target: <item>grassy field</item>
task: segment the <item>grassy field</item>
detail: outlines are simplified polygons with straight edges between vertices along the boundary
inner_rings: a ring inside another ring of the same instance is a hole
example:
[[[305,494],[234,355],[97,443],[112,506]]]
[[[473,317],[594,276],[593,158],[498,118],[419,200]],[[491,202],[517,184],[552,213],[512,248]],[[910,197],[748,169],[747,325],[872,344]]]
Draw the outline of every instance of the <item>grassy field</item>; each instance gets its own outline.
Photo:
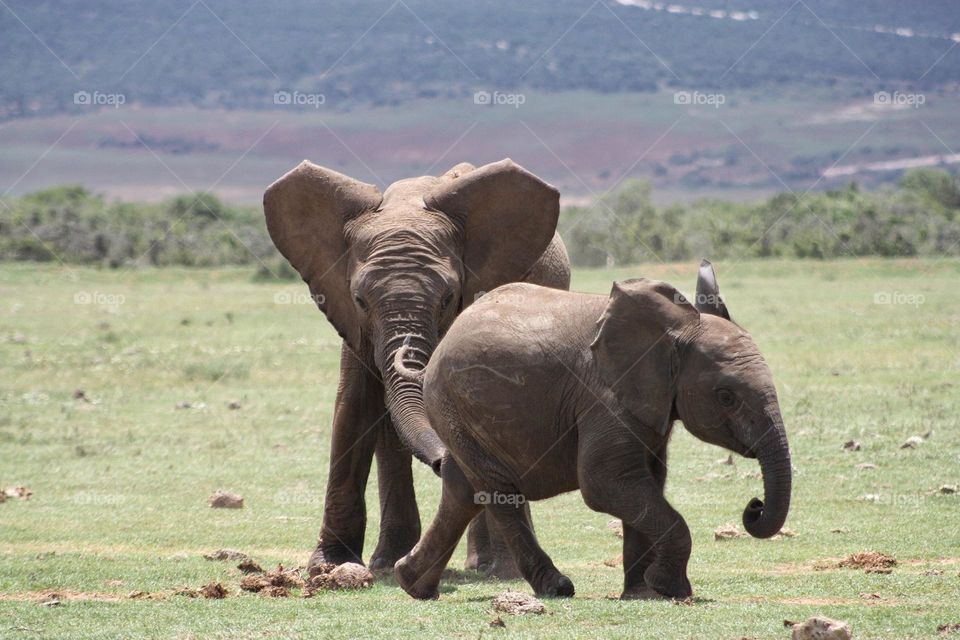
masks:
[[[201,554],[223,547],[241,549],[265,566],[304,564],[319,526],[328,455],[331,408],[337,378],[338,340],[296,285],[253,283],[250,270],[117,272],[14,265],[0,266],[0,486],[26,485],[34,496],[0,503],[0,638],[137,638],[482,637],[788,638],[783,622],[820,614],[849,621],[857,638],[936,638],[938,624],[960,622],[960,495],[942,495],[939,487],[960,482],[960,395],[957,382],[960,365],[960,261],[721,262],[716,266],[732,315],[755,336],[777,379],[796,468],[794,506],[787,524],[795,538],[714,540],[714,528],[737,521],[746,500],[762,492],[755,461],[717,462],[728,455],[677,429],[672,446],[667,495],[690,524],[694,545],[689,574],[697,597],[690,607],[666,602],[620,602],[621,568],[603,564],[620,553],[620,540],[608,529],[609,516],[589,511],[575,492],[533,506],[540,541],[577,587],[576,599],[547,602],[548,616],[505,617],[506,630],[490,628],[492,598],[507,587],[529,592],[528,585],[465,578],[445,583],[439,602],[413,602],[388,578],[364,592],[323,593],[313,598],[267,599],[237,591],[239,574],[232,563],[207,561]],[[690,292],[695,280],[695,264],[577,272],[573,288],[606,293],[613,279],[643,275],[665,279]],[[888,576],[828,566],[849,554],[867,549],[893,555],[899,562]],[[428,522],[438,501],[438,482],[422,464],[414,469],[423,517]],[[224,600],[191,599],[171,593],[180,586],[198,587],[219,580],[231,590]],[[220,488],[240,492],[247,502],[243,510],[211,510],[206,497]],[[370,508],[367,554],[377,541],[378,513]],[[39,603],[48,589],[63,593],[60,607]],[[157,600],[131,600],[126,595],[136,590],[167,595]],[[911,435],[930,435],[915,449],[899,448]],[[862,443],[858,453],[841,450],[850,438]],[[367,503],[376,505],[375,479],[371,477]],[[462,545],[451,566],[463,565]]]

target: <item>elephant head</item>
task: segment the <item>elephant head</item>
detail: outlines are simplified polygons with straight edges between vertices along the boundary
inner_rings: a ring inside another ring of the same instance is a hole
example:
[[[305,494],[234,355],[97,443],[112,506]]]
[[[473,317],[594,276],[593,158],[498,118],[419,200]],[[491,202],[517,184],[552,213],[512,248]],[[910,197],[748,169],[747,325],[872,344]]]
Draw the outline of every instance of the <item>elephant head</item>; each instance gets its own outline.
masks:
[[[476,168],[464,162],[439,177],[423,177],[396,182],[381,195],[377,187],[305,161],[275,182],[263,196],[268,230],[275,245],[302,277],[321,310],[348,345],[360,357],[376,365],[384,384],[386,404],[401,439],[416,457],[438,472],[445,448],[430,426],[424,411],[419,376],[438,341],[457,313],[485,291],[523,278],[551,242],[559,213],[559,191],[508,159]]]
[[[615,283],[592,348],[602,378],[611,387],[619,402],[641,423],[665,436],[677,417],[698,438],[750,458],[758,458],[763,475],[765,500],[752,499],[743,513],[743,525],[750,534],[761,539],[778,533],[789,512],[792,472],[790,454],[772,375],[765,361],[749,335],[731,320],[717,287],[712,265],[704,260],[698,281],[696,307],[692,305],[675,289],[667,283],[639,279]]]

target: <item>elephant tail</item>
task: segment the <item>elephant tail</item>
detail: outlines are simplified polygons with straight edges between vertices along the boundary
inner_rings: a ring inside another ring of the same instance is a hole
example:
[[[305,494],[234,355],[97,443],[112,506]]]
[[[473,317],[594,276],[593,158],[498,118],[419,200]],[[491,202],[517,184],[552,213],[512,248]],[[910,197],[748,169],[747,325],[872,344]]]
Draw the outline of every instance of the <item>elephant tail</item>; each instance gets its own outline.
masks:
[[[402,346],[395,352],[393,363],[395,369],[398,375],[405,380],[411,382],[421,382],[425,371],[422,369],[417,370],[408,368],[403,361],[406,354],[410,348],[411,336],[408,335],[405,339]]]

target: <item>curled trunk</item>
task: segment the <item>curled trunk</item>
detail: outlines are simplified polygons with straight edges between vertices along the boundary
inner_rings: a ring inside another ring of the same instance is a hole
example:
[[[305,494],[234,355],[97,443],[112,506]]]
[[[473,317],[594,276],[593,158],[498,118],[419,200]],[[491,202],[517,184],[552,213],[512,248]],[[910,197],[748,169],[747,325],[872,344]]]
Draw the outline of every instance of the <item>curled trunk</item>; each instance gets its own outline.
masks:
[[[749,534],[758,538],[768,538],[780,531],[786,519],[790,505],[792,481],[792,470],[790,454],[783,424],[778,410],[772,410],[767,413],[772,416],[770,428],[762,438],[757,450],[763,478],[764,490],[764,501],[754,497],[743,512],[743,525]]]
[[[421,330],[412,331],[409,326],[402,327],[396,326],[386,330],[378,358],[384,385],[387,405],[394,425],[401,440],[416,458],[428,465],[439,475],[441,462],[446,449],[430,425],[425,412],[421,382],[422,372],[435,346],[435,341],[428,338],[431,333]],[[400,359],[400,367],[395,366]],[[404,364],[404,359],[411,364]]]

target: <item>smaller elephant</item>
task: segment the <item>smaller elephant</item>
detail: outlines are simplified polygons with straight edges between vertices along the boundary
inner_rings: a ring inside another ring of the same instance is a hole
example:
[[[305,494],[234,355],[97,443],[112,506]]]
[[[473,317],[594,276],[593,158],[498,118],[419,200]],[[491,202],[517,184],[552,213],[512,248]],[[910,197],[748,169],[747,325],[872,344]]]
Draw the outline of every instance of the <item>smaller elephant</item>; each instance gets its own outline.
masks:
[[[560,291],[527,284],[503,285],[465,311],[455,321],[428,364],[424,376],[424,396],[430,421],[448,449],[441,466],[442,498],[435,520],[419,542],[394,568],[399,583],[413,598],[436,599],[440,576],[469,521],[483,508],[492,516],[522,574],[539,596],[573,596],[574,586],[554,565],[527,524],[522,505],[579,488],[588,507],[623,520],[624,598],[687,597],[693,593],[686,573],[692,542],[688,526],[664,497],[667,444],[674,422],[679,419],[694,436],[760,462],[766,499],[752,498],[742,516],[748,533],[762,539],[777,534],[787,517],[791,491],[791,458],[771,371],[749,335],[731,320],[718,289],[711,264],[702,262],[695,307],[668,283],[639,279],[614,283],[610,297]]]

